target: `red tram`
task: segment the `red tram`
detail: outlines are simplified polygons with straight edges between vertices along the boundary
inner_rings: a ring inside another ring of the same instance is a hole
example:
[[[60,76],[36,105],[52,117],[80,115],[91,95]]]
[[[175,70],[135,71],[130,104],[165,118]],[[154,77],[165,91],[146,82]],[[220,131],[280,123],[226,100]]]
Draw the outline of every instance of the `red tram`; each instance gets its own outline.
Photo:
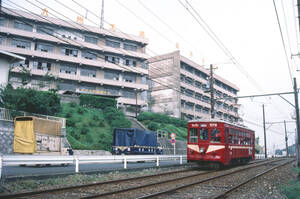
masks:
[[[188,122],[187,154],[187,158],[188,162],[197,162],[201,165],[204,165],[215,168],[218,168],[223,165],[229,165],[241,163],[246,163],[251,160],[254,160],[255,156],[255,135],[254,131],[242,126],[225,122],[220,120],[215,120],[198,120]]]

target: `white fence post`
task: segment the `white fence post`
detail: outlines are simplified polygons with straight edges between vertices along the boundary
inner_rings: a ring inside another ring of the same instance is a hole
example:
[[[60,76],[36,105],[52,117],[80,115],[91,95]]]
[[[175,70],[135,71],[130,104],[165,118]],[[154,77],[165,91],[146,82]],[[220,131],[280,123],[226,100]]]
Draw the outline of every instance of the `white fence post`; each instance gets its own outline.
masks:
[[[79,171],[79,161],[77,157],[75,157],[75,172],[78,173]]]
[[[124,169],[127,169],[127,160],[125,155],[124,158]]]
[[[0,156],[0,180],[2,176],[2,156]]]
[[[159,166],[159,156],[157,156],[156,166]]]
[[[183,164],[183,158],[181,154],[180,157],[180,164]]]

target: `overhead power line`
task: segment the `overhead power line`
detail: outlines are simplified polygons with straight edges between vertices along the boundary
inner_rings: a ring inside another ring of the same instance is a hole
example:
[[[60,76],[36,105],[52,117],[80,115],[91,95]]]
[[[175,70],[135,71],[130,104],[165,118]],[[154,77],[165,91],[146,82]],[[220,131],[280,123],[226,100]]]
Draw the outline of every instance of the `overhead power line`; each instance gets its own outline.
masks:
[[[289,74],[291,79],[292,87],[293,85],[293,78],[291,70],[291,67],[289,62],[289,58],[287,52],[285,43],[283,35],[281,26],[278,14],[277,8],[275,2],[275,0],[273,0],[274,10],[275,8],[276,17],[280,32],[281,39],[285,54],[287,64],[289,72]]]

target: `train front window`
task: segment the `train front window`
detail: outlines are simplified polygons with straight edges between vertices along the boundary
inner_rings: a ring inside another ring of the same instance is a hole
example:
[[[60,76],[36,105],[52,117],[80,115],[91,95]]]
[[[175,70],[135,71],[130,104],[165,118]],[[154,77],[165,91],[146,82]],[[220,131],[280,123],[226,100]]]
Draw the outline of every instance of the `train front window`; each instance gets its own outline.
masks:
[[[212,129],[211,132],[211,136],[210,134],[211,138],[211,142],[221,142],[221,134],[219,129]]]
[[[208,140],[208,129],[200,129],[199,135],[199,139],[202,140]]]
[[[189,142],[192,143],[197,143],[197,137],[198,139],[197,132],[197,128],[190,128],[189,131]]]

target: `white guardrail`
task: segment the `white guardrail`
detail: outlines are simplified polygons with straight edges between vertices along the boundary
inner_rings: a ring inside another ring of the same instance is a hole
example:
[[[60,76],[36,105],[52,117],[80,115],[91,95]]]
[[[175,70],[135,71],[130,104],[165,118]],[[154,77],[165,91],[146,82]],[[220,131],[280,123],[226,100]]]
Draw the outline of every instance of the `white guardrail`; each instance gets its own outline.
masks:
[[[75,164],[75,173],[79,172],[79,164],[102,163],[124,163],[124,169],[127,169],[127,162],[137,162],[146,161],[144,162],[155,161],[157,167],[160,161],[174,160],[174,161],[179,160],[179,163],[182,164],[184,159],[186,159],[186,155],[122,155],[100,156],[56,156],[48,155],[50,156],[44,155],[2,155],[0,158],[0,179],[2,175],[2,168],[5,166],[33,165],[48,165]]]

